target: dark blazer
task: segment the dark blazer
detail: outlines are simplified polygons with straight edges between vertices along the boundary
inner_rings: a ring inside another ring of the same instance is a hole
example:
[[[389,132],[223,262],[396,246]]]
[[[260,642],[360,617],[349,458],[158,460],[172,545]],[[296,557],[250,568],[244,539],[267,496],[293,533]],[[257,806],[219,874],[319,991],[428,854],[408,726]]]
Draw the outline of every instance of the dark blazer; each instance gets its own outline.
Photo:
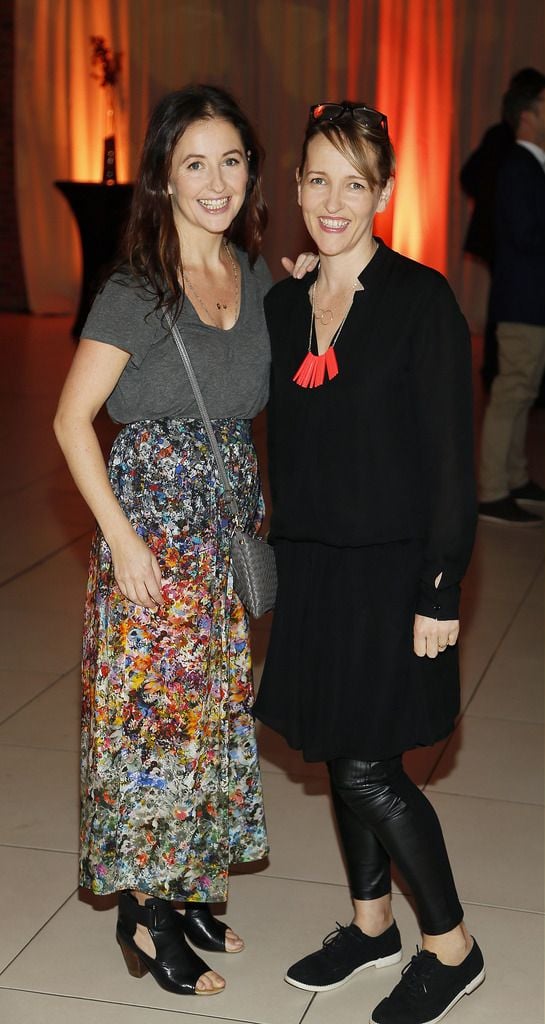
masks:
[[[495,246],[495,204],[496,186],[499,169],[503,160],[513,146],[514,136],[512,129],[507,123],[502,121],[488,129],[478,147],[469,157],[462,167],[460,174],[460,182],[465,193],[475,201],[464,244],[465,251],[479,257],[491,266],[494,260]]]
[[[496,254],[492,278],[491,299],[491,313],[495,322],[517,322],[545,326],[545,173],[534,155],[517,143],[505,159],[499,172],[496,195]]]

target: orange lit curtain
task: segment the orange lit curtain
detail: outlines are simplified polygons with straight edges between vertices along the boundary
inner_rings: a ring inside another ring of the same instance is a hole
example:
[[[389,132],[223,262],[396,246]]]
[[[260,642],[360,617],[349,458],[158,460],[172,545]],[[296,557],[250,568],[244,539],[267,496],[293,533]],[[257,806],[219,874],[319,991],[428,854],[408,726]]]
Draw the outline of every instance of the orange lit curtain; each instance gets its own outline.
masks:
[[[392,247],[446,274],[448,270],[448,208],[453,112],[453,72],[454,0],[381,0],[378,37],[377,105],[388,114],[399,163],[390,219]]]
[[[16,120],[18,203],[27,286],[31,308],[37,312],[73,310],[79,283],[79,247],[75,227],[64,200],[51,186],[56,178],[100,180],[105,106],[104,92],[91,77],[89,36],[105,35],[112,48],[125,54],[116,112],[120,181],[133,177],[149,111],[162,93],[192,80],[222,83],[238,95],[258,130],[266,149],[265,186],[272,214],[265,249],[274,275],[280,274],[280,256],[307,245],[295,199],[294,178],[309,103],[346,96],[371,102],[387,112],[399,163],[393,213],[379,217],[376,230],[402,251],[448,273],[474,326],[482,316],[487,282],[462,258],[461,249],[469,208],[458,187],[458,167],[498,115],[501,95],[512,72],[527,64],[544,67],[545,5],[540,0],[377,0],[20,0],[16,0]]]

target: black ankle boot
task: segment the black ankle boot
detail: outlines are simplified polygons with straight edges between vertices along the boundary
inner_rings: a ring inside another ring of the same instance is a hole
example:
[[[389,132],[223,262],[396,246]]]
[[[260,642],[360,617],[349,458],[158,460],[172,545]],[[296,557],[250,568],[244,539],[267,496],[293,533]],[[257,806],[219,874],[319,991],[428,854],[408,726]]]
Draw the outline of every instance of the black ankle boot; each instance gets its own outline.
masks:
[[[243,950],[226,950],[226,934],[228,926],[213,916],[208,905],[191,902],[185,902],[185,914],[179,916],[183,930],[190,941],[199,948],[211,952],[239,952]]]
[[[163,989],[182,995],[209,995],[216,994],[224,989],[200,990],[196,988],[197,980],[210,969],[206,964],[187,944],[178,924],[179,916],[167,901],[156,898],[147,898],[143,907],[130,892],[120,892],[119,897],[116,936],[131,976],[140,978],[149,972]],[[137,923],[148,929],[156,951],[155,957],[148,956],[134,941]]]

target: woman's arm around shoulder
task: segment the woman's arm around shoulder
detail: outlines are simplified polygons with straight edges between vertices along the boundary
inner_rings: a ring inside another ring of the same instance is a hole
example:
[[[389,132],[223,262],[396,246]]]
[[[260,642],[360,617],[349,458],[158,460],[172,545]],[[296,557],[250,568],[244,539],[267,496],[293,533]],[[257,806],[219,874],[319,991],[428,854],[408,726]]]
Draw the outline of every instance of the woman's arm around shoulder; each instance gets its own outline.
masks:
[[[82,338],[60,397],[54,423],[55,433],[77,487],[93,513],[112,553],[115,577],[122,593],[132,602],[153,608],[163,603],[160,569],[154,556],[147,546],[135,532],[117,501],[109,482],[105,464],[93,423],[98,412],[114,388],[130,357],[127,351],[98,341]]]

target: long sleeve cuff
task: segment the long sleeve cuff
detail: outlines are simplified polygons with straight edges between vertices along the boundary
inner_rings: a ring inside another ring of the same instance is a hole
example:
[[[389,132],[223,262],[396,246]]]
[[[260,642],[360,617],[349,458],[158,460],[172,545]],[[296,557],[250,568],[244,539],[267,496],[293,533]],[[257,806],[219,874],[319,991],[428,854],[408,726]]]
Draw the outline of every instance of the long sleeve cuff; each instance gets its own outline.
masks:
[[[456,584],[443,588],[436,588],[426,583],[421,580],[416,609],[417,614],[440,620],[454,620],[459,619],[460,585]]]

